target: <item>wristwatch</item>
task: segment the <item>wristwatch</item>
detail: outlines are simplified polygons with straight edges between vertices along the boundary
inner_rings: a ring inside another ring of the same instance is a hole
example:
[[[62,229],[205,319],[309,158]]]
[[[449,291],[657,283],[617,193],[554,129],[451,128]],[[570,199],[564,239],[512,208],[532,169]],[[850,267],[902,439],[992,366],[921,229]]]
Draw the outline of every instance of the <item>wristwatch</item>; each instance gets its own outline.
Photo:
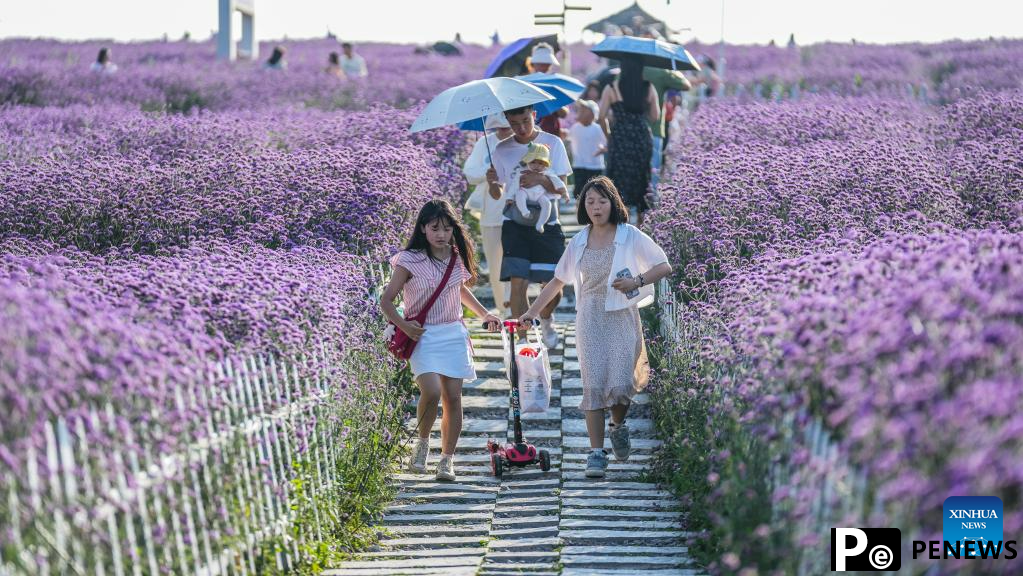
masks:
[[[638,285],[637,287],[641,287],[643,286],[645,282],[642,274],[637,275]]]

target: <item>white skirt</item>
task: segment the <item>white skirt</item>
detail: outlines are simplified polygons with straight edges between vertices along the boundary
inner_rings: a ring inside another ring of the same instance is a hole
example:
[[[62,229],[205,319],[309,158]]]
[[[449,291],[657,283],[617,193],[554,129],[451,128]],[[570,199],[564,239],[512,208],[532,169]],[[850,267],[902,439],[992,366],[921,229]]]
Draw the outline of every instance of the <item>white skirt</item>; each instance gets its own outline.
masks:
[[[476,379],[468,330],[461,321],[440,324],[425,324],[425,331],[420,338],[410,359],[410,366],[414,377],[427,373],[437,373],[450,378],[460,378],[466,380]]]

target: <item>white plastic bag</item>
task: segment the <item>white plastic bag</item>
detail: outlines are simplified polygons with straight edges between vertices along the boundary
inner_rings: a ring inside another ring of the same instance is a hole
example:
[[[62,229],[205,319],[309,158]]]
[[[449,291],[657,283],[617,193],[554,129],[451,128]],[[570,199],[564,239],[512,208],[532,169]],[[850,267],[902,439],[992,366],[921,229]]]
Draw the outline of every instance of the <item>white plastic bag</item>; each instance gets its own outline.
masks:
[[[535,330],[535,341],[517,345],[515,357],[518,374],[520,413],[543,413],[549,408],[552,383],[548,351],[542,342],[538,330]],[[531,348],[537,352],[536,356],[523,355],[518,352],[527,347]]]

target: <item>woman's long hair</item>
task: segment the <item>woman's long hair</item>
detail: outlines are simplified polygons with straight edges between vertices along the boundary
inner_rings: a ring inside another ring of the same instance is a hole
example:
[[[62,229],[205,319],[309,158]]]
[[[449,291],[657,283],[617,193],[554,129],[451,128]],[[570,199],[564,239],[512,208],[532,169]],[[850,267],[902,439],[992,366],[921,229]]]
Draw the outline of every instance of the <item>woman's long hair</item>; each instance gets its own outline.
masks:
[[[429,201],[421,208],[416,221],[413,234],[405,246],[405,250],[422,252],[430,259],[436,260],[429,249],[430,245],[422,228],[439,219],[453,228],[452,240],[464,265],[470,276],[469,285],[474,284],[478,278],[478,271],[475,260],[475,249],[473,241],[448,201],[441,199],[434,199]]]
[[[104,47],[99,50],[96,62],[100,64],[106,64],[110,59],[110,55],[109,57],[110,52],[107,47]]]
[[[620,73],[618,81],[619,88],[626,110],[639,114],[645,114],[648,106],[649,83],[643,79],[643,66],[637,59],[623,58],[620,64]]]

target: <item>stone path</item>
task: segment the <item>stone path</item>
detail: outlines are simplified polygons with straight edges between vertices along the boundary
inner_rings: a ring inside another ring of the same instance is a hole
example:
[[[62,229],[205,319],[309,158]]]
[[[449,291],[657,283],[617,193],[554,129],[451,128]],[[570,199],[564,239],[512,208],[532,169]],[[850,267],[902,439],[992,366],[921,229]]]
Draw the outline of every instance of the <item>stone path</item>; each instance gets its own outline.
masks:
[[[435,423],[429,475],[401,473],[394,478],[399,490],[379,529],[385,534],[378,549],[323,573],[336,576],[400,574],[493,575],[521,574],[578,576],[591,575],[694,575],[703,573],[688,558],[684,532],[679,527],[681,513],[678,502],[667,492],[643,478],[653,450],[661,444],[654,437],[646,393],[637,396],[629,418],[633,450],[628,462],[611,460],[606,478],[597,480],[583,476],[589,444],[582,414],[577,408],[582,392],[575,342],[574,309],[570,288],[554,317],[563,338],[551,355],[553,378],[551,406],[547,413],[522,415],[525,439],[551,453],[552,469],[545,473],[536,467],[507,470],[501,480],[492,477],[486,445],[488,438],[513,439],[513,423],[509,408],[509,385],[504,374],[500,336],[484,332],[477,324],[469,323],[477,356],[477,380],[465,384],[463,395],[464,427],[456,454],[457,483],[437,483],[432,474],[439,455],[439,421]],[[573,206],[562,211],[568,234],[576,232]],[[478,290],[482,302],[492,306],[489,286]]]

